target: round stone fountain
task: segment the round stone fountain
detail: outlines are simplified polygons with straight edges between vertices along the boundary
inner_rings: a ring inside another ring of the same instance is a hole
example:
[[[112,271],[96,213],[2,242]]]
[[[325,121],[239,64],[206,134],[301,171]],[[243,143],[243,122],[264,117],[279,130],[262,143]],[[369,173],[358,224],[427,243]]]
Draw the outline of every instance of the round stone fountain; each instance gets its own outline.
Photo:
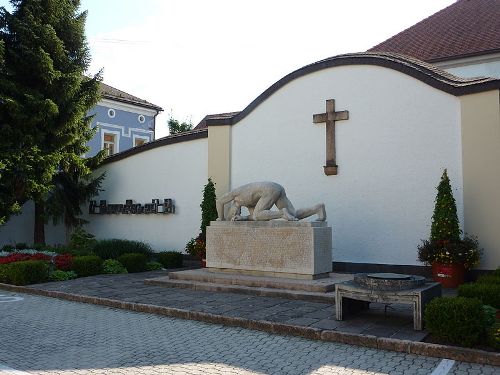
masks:
[[[392,273],[361,273],[354,275],[354,283],[360,286],[371,290],[390,291],[408,290],[422,287],[425,283],[425,278],[421,276]]]

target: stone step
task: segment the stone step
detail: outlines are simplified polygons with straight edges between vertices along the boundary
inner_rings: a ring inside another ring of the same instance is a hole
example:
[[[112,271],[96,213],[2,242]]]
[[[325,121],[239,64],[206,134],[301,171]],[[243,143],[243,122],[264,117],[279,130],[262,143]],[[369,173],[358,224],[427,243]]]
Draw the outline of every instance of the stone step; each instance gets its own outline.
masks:
[[[331,277],[314,280],[304,280],[265,276],[255,276],[218,272],[212,272],[207,269],[198,269],[196,270],[190,270],[174,272],[169,273],[169,280],[173,280],[186,281],[224,285],[241,286],[257,288],[274,289],[309,292],[324,293],[335,291],[335,284],[339,282],[352,280],[353,276],[349,274],[330,274]]]
[[[328,303],[334,303],[335,299],[335,292],[319,292],[303,291],[275,288],[255,287],[240,285],[233,285],[199,281],[172,279],[168,276],[164,276],[156,278],[143,280],[145,284],[188,289],[215,292],[223,292],[245,294],[261,296],[285,298],[289,299]]]

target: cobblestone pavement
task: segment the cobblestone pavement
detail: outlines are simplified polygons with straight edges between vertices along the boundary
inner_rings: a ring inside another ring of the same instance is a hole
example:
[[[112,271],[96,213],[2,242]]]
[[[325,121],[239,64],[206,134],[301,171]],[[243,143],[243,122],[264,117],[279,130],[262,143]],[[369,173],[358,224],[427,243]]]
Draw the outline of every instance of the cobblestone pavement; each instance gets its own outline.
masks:
[[[296,337],[281,336],[255,331],[127,311],[36,296],[0,291],[0,375],[9,374],[9,368],[31,374],[248,374],[430,374],[442,363],[440,359],[352,346],[336,343],[309,340]],[[498,374],[500,369],[490,366],[455,362],[449,374]]]
[[[102,275],[61,282],[55,282],[33,285],[33,288],[59,291],[90,296],[107,298],[137,303],[142,303],[227,316],[304,326],[337,331],[416,341],[420,341],[426,336],[426,332],[413,330],[413,316],[411,308],[407,305],[390,306],[384,313],[385,305],[371,303],[370,310],[361,312],[343,321],[335,321],[335,313],[333,304],[248,295],[246,294],[218,293],[188,289],[172,288],[143,284],[144,279],[166,275],[166,271],[157,271],[136,274],[114,275]]]

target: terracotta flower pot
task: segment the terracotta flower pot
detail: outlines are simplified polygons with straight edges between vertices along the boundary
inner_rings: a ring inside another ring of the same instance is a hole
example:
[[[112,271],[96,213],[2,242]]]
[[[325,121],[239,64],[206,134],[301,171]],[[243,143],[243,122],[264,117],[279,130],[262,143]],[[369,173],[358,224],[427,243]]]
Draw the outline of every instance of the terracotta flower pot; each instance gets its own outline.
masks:
[[[465,269],[464,264],[452,264],[432,263],[432,270],[433,280],[441,283],[443,288],[456,288],[460,285],[464,283]]]

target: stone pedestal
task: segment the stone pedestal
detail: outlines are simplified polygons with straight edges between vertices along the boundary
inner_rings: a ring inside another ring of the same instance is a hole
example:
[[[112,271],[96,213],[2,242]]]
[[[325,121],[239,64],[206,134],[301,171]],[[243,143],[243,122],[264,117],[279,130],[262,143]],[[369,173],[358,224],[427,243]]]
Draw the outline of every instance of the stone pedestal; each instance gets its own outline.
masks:
[[[243,222],[213,221],[207,229],[206,258],[208,270],[223,272],[239,273],[248,275],[282,277],[300,279],[315,279],[328,276],[332,269],[332,228],[328,227],[326,222],[293,222],[276,220],[274,221],[253,221]]]

